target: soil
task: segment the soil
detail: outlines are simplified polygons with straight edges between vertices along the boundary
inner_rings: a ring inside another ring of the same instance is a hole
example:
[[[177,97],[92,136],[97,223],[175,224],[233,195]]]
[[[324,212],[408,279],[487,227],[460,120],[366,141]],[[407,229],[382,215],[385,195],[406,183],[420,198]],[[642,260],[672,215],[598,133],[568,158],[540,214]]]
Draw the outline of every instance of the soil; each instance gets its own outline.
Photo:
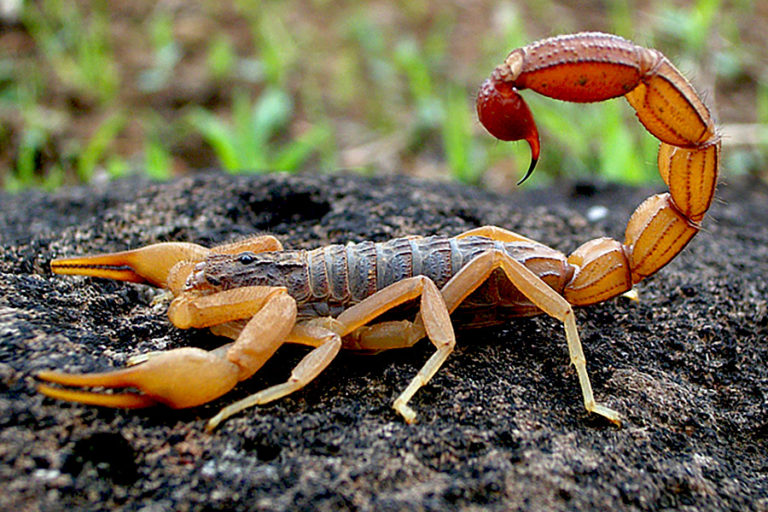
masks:
[[[419,181],[403,177],[365,179],[356,175],[231,177],[210,172],[159,185],[133,178],[112,184],[0,197],[0,509],[7,510],[607,510],[768,510],[768,188],[755,182],[722,185],[703,230],[667,268],[639,285],[640,302],[620,298],[576,311],[596,396],[625,417],[620,429],[584,411],[574,370],[569,363],[561,324],[543,316],[492,329],[459,332],[457,351],[412,402],[419,421],[407,426],[391,408],[391,403],[432,352],[428,343],[375,356],[342,353],[324,373],[303,390],[277,402],[234,417],[212,434],[203,432],[205,421],[229,402],[284,379],[306,349],[286,346],[255,376],[224,397],[207,405],[181,411],[159,408],[136,411],[115,410],[58,402],[35,393],[35,373],[45,368],[91,371],[122,365],[132,354],[189,345],[211,348],[223,342],[204,331],[180,331],[169,324],[162,306],[152,306],[156,292],[148,286],[50,274],[48,263],[52,257],[126,249],[166,239],[215,244],[265,230],[279,236],[287,246],[308,248],[329,243],[384,239],[407,234],[453,234],[484,224],[498,224],[569,252],[589,238],[608,235],[620,238],[631,210],[652,191],[577,183],[503,196],[458,185]]]

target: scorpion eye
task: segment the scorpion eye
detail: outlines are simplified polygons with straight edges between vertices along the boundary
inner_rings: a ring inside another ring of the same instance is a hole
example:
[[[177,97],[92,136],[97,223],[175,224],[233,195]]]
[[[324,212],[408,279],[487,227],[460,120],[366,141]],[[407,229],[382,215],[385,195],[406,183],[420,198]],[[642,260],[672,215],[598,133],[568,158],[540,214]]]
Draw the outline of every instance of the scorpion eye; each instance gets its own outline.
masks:
[[[237,258],[240,263],[244,265],[248,265],[253,263],[256,259],[255,254],[251,252],[243,252]]]

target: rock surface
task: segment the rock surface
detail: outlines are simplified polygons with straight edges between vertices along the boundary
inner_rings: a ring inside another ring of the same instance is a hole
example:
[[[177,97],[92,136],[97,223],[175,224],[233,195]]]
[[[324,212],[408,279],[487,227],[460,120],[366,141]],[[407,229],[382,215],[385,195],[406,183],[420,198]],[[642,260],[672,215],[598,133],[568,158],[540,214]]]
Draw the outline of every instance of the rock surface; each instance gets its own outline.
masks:
[[[384,239],[407,234],[453,234],[484,224],[498,224],[569,252],[592,236],[621,236],[630,212],[650,191],[586,186],[531,191],[505,198],[463,186],[392,178],[273,176],[236,178],[211,173],[157,185],[133,179],[106,186],[0,197],[0,509],[7,510],[358,510],[648,510],[669,509],[768,510],[768,189],[754,183],[723,187],[703,230],[668,268],[639,285],[640,303],[621,298],[576,311],[597,398],[624,414],[624,426],[618,429],[583,411],[576,375],[569,363],[561,325],[549,318],[522,320],[501,328],[460,332],[457,350],[429,385],[412,400],[419,422],[406,426],[389,405],[431,353],[428,342],[373,357],[343,353],[314,383],[292,396],[232,418],[211,435],[203,432],[204,421],[225,404],[283,379],[305,350],[299,347],[284,347],[256,376],[212,404],[180,412],[162,408],[139,411],[112,410],[53,401],[34,393],[34,373],[49,368],[90,371],[123,365],[132,354],[189,345],[211,348],[222,342],[205,331],[181,331],[170,326],[161,307],[151,305],[156,292],[145,286],[50,274],[51,257],[118,250],[166,240],[193,241],[208,245],[266,230],[279,236],[287,246],[308,248],[327,243]]]

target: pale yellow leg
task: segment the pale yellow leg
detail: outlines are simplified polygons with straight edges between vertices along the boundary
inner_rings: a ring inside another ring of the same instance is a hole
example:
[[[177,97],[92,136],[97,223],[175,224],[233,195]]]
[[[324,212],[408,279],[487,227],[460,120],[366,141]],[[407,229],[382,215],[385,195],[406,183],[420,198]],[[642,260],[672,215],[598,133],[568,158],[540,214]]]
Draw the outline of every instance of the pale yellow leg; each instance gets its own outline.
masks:
[[[437,350],[420,371],[406,390],[395,402],[393,406],[409,423],[415,419],[415,412],[406,404],[415,391],[429,380],[452,351],[455,345],[455,338],[450,318],[441,295],[434,282],[423,276],[416,276],[392,284],[344,311],[337,319],[345,330],[339,334],[344,336],[353,332],[394,307],[420,296],[420,317],[426,334]]]
[[[439,291],[433,282],[422,276],[401,280],[346,310],[336,319],[317,319],[297,324],[289,334],[281,336],[281,341],[307,344],[317,346],[296,366],[287,382],[268,388],[226,407],[209,422],[208,429],[212,429],[226,418],[252,406],[267,403],[300,389],[317,376],[333,359],[341,347],[341,338],[361,329],[369,322],[395,306],[421,296],[421,322],[424,328],[417,326],[409,330],[412,337],[422,337],[421,328],[437,347],[437,351],[414,380],[421,386],[429,380],[452,350],[455,342],[449,316]],[[235,299],[234,289],[225,300],[229,307],[219,312],[215,304],[205,304],[204,311],[216,312],[215,318],[195,316],[194,322],[205,324],[223,318],[217,315],[238,309],[232,306],[241,303]],[[231,355],[247,345],[243,340],[250,338],[246,332],[255,321],[251,320],[242,331],[237,340],[228,351],[228,358],[238,364],[250,368],[256,365],[246,364]],[[406,404],[409,395],[405,394],[395,404],[396,409],[409,421],[416,415]],[[249,290],[243,303],[262,301],[267,291]],[[185,302],[173,318],[182,317],[188,308]],[[197,306],[207,298],[201,297],[193,301]],[[387,323],[382,329],[391,329],[391,324]],[[369,344],[374,338],[374,334],[369,334]],[[237,324],[224,329],[239,328]],[[232,319],[227,317],[226,322],[232,323]]]
[[[211,252],[218,254],[236,254],[247,251],[256,253],[265,252],[279,251],[283,250],[282,245],[278,239],[271,235],[258,235],[241,240],[212,247]]]
[[[233,415],[253,406],[265,404],[283,397],[304,387],[321,373],[337,355],[341,347],[341,339],[338,334],[324,327],[305,323],[296,324],[291,334],[295,339],[300,338],[306,340],[310,338],[315,341],[306,343],[318,345],[303,358],[293,370],[289,379],[285,382],[265,389],[236,402],[222,409],[217,415],[210,419],[206,427],[207,431],[212,431],[223,421]]]
[[[414,322],[406,320],[399,321],[388,321],[361,327],[344,337],[343,342],[343,348],[356,351],[371,353],[376,353],[391,349],[411,347],[421,339],[426,336],[426,332],[421,321]]]
[[[453,311],[469,295],[487,279],[494,270],[501,268],[509,280],[530,300],[545,313],[563,322],[571,361],[577,370],[585,406],[587,410],[603,416],[615,424],[621,424],[618,413],[609,408],[595,402],[586,367],[586,362],[576,326],[574,313],[570,304],[523,264],[515,260],[502,251],[492,250],[477,257],[463,268],[444,286],[442,293],[448,310]]]
[[[518,241],[527,242],[535,242],[533,240],[509,230],[491,225],[486,225],[466,231],[456,236],[455,238],[465,238],[471,236],[481,236],[502,242],[514,242]]]
[[[212,326],[208,329],[215,335],[229,338],[234,340],[238,337],[248,321],[242,320],[236,320]]]
[[[451,326],[450,339],[446,335],[441,341],[437,342],[430,337],[430,341],[437,347],[437,351],[432,355],[422,367],[403,392],[397,398],[394,402],[393,406],[404,418],[407,423],[412,423],[415,419],[416,413],[411,407],[407,405],[410,400],[418,390],[429,382],[439,369],[453,350],[455,346],[455,339]]]
[[[346,328],[339,321],[331,318],[320,318],[297,324],[285,340],[286,343],[297,343],[316,347],[294,368],[288,381],[262,390],[226,407],[209,421],[206,428],[211,431],[227,418],[253,406],[262,405],[283,397],[300,389],[310,382],[330,364],[342,346],[355,350],[367,350],[376,351],[411,346],[425,336],[426,332],[421,324],[407,321],[384,322],[370,326],[362,326],[345,336],[344,342],[335,331],[344,332]],[[229,322],[230,326],[234,324],[235,328],[240,324],[236,322]]]
[[[210,431],[214,429],[223,421],[231,416],[251,407],[268,403],[290,394],[304,387],[322,372],[333,360],[341,349],[342,343],[340,335],[349,331],[349,326],[334,318],[317,318],[296,324],[293,329],[285,338],[285,343],[298,343],[315,347],[310,353],[305,356],[293,370],[288,381],[262,390],[232,404],[223,409],[209,421],[206,428]],[[410,329],[402,330],[396,334],[411,333],[411,337],[420,334],[411,344],[417,341],[424,336],[424,329],[417,326]],[[377,327],[382,327],[389,322],[369,327],[358,327],[352,334],[362,330],[371,333],[378,331]],[[353,325],[358,323],[357,319],[347,316],[346,321]],[[395,334],[392,330],[391,325],[387,325],[385,335]],[[383,341],[383,337],[373,335],[376,340]],[[237,323],[231,323],[237,328]],[[363,312],[365,308],[357,310]]]

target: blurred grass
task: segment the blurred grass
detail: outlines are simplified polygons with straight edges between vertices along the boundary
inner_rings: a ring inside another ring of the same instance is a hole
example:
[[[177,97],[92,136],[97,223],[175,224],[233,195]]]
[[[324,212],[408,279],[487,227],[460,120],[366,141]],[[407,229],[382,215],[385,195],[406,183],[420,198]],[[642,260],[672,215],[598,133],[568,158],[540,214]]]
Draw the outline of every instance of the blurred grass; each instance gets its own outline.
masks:
[[[39,186],[48,188],[139,172],[159,180],[213,166],[232,172],[300,171],[330,172],[340,168],[377,173],[397,172],[430,177],[445,177],[496,188],[510,188],[530,159],[526,144],[499,143],[485,133],[475,119],[473,99],[477,86],[510,49],[556,33],[593,30],[610,31],[664,51],[704,93],[721,123],[765,127],[768,122],[768,66],[761,57],[765,44],[762,23],[768,21],[768,10],[754,0],[634,3],[621,1],[571,3],[551,0],[487,3],[374,2],[362,3],[321,0],[189,2],[179,3],[43,0],[23,2],[16,19],[3,19],[0,44],[0,182],[7,191]],[[543,184],[560,175],[637,184],[658,179],[655,164],[657,143],[639,124],[624,101],[578,106],[525,93],[542,132],[543,151],[534,183]],[[768,140],[730,140],[726,126],[726,168],[735,172],[766,174]]]

